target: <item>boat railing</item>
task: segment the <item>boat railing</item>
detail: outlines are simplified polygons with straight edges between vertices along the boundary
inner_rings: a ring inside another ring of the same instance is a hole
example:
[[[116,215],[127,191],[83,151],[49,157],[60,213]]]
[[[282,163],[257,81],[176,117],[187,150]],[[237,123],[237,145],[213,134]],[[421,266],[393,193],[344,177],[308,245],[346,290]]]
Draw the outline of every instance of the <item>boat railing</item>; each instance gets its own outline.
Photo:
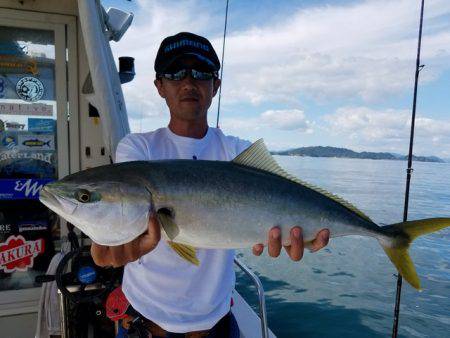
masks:
[[[268,338],[269,336],[265,300],[264,290],[261,282],[258,276],[252,271],[242,262],[236,257],[234,259],[235,264],[248,276],[251,278],[257,290],[259,303],[259,315],[261,322],[261,330],[263,338]]]

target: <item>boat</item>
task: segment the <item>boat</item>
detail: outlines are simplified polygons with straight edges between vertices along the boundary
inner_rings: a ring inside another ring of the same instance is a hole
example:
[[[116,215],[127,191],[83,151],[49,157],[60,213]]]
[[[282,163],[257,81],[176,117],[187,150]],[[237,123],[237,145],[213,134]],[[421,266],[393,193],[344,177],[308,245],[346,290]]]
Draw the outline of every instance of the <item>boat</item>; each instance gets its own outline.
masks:
[[[89,248],[90,240],[78,232],[74,232],[70,225],[50,212],[38,199],[40,189],[47,183],[87,168],[112,163],[117,145],[121,138],[130,132],[125,102],[121,85],[132,80],[134,73],[132,57],[120,57],[118,71],[109,43],[122,39],[134,16],[117,8],[104,9],[99,0],[0,0],[0,246],[0,324],[3,338],[32,337],[43,324],[42,312],[47,312],[51,318],[53,334],[71,338],[78,326],[87,326],[86,336],[95,337],[95,323],[83,325],[71,316],[67,298],[85,291],[102,292],[107,289],[107,283],[95,283],[88,279],[81,285],[70,285],[61,278],[67,272],[61,268],[74,269],[74,264],[63,264],[82,257],[83,249]],[[248,275],[256,286],[259,302],[259,314],[238,293],[234,292],[232,310],[239,324],[241,337],[275,337],[268,328],[263,287],[257,276],[236,258],[236,267]],[[98,307],[96,315],[103,316],[105,311]],[[54,275],[48,275],[49,264],[53,266]],[[68,238],[73,246],[67,250]],[[56,293],[57,287],[66,291]],[[61,252],[59,261],[53,260]],[[109,321],[115,331],[114,323]]]

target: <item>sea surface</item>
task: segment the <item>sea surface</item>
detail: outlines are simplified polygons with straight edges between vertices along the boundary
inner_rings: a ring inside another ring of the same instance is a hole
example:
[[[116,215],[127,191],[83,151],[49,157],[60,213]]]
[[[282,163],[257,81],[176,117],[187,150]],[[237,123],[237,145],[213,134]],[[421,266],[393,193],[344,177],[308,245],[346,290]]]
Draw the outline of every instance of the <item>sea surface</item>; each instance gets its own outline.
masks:
[[[396,285],[396,271],[376,240],[368,237],[351,236],[332,239],[327,247],[316,253],[306,252],[301,262],[291,262],[284,252],[278,260],[266,256],[254,257],[249,250],[243,250],[238,253],[242,260],[258,274],[263,283],[266,294],[269,327],[279,337],[391,337]],[[341,196],[357,206],[378,224],[388,224],[402,221],[403,215],[406,172],[406,162],[400,161],[276,156],[278,163],[289,172],[304,180]],[[450,337],[450,227],[440,232],[418,238],[409,250],[421,280],[423,291],[419,293],[404,281],[402,294],[399,327],[399,337]],[[411,185],[408,220],[432,217],[450,217],[450,163],[433,163],[415,162]],[[236,288],[257,310],[257,299],[250,280],[238,271]]]

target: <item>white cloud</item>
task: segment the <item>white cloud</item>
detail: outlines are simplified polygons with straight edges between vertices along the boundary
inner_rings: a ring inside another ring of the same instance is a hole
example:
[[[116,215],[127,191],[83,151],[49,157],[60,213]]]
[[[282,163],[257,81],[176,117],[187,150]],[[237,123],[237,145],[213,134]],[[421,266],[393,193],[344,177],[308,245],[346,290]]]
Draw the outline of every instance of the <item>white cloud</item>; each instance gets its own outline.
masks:
[[[268,110],[261,114],[260,118],[262,122],[275,128],[283,130],[296,130],[304,132],[312,132],[312,123],[306,119],[303,111],[296,109],[290,110]]]
[[[311,134],[313,131],[314,123],[306,119],[304,112],[302,110],[294,109],[288,109],[284,110],[268,110],[262,113],[258,117],[240,118],[236,118],[224,117],[221,123],[221,127],[226,130],[237,131],[242,130],[261,131],[265,129],[269,130],[294,131],[301,133]]]
[[[229,29],[227,38],[222,96],[223,109],[235,110],[237,105],[266,103],[275,111],[279,106],[308,107],[304,102],[299,103],[300,95],[307,95],[315,102],[326,103],[336,98],[347,100],[347,105],[353,105],[362,99],[368,105],[412,90],[415,62],[419,3],[412,4],[410,0],[367,0],[351,4],[319,6],[294,10],[282,20],[266,22],[233,24],[233,15],[229,17]],[[153,65],[157,49],[163,37],[182,31],[190,31],[209,37],[220,56],[222,46],[223,8],[215,3],[193,0],[185,1],[139,0],[134,24],[118,44],[113,43],[114,54],[135,56],[137,74],[134,81],[123,86],[132,127],[146,130],[156,128],[167,122],[167,107],[154,88],[153,81],[154,76]],[[383,150],[405,152],[405,140],[409,136],[408,110],[376,110],[368,108],[345,108],[347,116],[339,109],[330,118],[328,128],[336,127],[348,132],[339,134],[341,138],[378,151]],[[450,0],[429,0],[426,5],[422,55],[422,62],[427,65],[421,73],[421,85],[439,78],[444,70],[450,69]],[[281,114],[269,113],[244,119],[222,118],[221,125],[239,135],[250,129],[256,135],[266,136],[274,125],[286,138],[277,133],[280,142],[288,143],[289,127],[304,133],[318,131],[313,135],[319,135],[319,127],[294,110],[283,110]],[[430,147],[437,147],[442,155],[448,150],[447,122],[417,118],[417,137],[429,137],[428,148],[423,147],[424,153],[437,153]],[[372,128],[366,127],[367,122]]]
[[[332,131],[346,135],[352,139],[362,139],[371,141],[385,139],[403,139],[407,134],[409,126],[409,118],[408,111],[404,110],[397,110],[389,109],[382,111],[378,111],[365,107],[346,107],[337,109],[335,114],[325,116],[324,118],[329,124]]]
[[[262,26],[244,31],[230,33],[227,43],[225,90],[226,99],[235,102],[243,100],[256,104],[266,101],[276,101],[295,102],[300,92],[316,99],[325,100],[331,97],[346,97],[361,98],[366,101],[377,101],[389,95],[402,93],[411,87],[414,72],[417,38],[418,6],[411,6],[411,1],[401,0],[399,1],[365,1],[349,6],[327,6],[297,11],[285,20],[274,26]],[[450,25],[443,16],[450,13],[450,2],[441,0],[434,0],[427,4],[426,21],[432,28],[424,34],[422,57],[428,65],[421,77],[422,83],[435,79],[450,62]]]
[[[365,107],[345,107],[337,109],[336,113],[325,116],[324,119],[326,121],[328,130],[333,133],[344,137],[353,148],[357,148],[361,150],[388,151],[400,152],[404,154],[407,150],[410,134],[411,112],[407,110],[397,110],[393,109],[377,110]],[[415,129],[415,154],[436,154],[446,157],[449,155],[450,143],[450,120],[440,120],[423,117],[417,114]]]
[[[221,119],[220,128],[227,131],[227,133],[236,134],[243,130],[250,131],[257,131],[261,130],[261,126],[259,118],[237,118],[225,117]]]
[[[292,11],[291,15],[276,24],[254,26],[238,31],[230,29],[227,39],[223,95],[225,105],[244,101],[256,104],[264,102],[284,102],[297,103],[300,93],[322,101],[332,97],[346,97],[361,98],[366,101],[375,101],[396,93],[402,93],[411,87],[413,78],[419,9],[418,5],[412,5],[410,0],[385,1],[371,0],[348,5],[330,5]],[[136,59],[137,76],[133,82],[125,86],[125,93],[130,111],[143,109],[146,116],[160,114],[159,98],[152,84],[154,58],[162,38],[180,31],[191,31],[209,36],[218,53],[221,51],[223,17],[212,4],[199,1],[148,1],[140,0],[135,22],[120,43],[113,47],[117,55],[133,55]],[[450,24],[444,19],[450,12],[450,2],[446,0],[427,1],[424,37],[422,55],[427,65],[421,76],[422,83],[436,79],[444,67],[449,67],[450,53]]]

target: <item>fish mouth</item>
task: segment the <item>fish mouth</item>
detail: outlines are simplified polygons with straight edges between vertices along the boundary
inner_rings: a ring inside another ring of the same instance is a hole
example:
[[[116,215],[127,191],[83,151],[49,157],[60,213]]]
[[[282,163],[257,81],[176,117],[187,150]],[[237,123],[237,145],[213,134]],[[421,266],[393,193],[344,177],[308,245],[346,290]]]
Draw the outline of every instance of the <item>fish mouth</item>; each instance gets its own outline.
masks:
[[[50,209],[59,214],[63,212],[70,215],[76,210],[77,204],[70,201],[62,197],[58,196],[51,192],[48,186],[44,186],[41,190],[39,194],[39,200],[46,206]]]
[[[39,200],[45,205],[51,209],[52,209],[60,204],[54,195],[48,191],[47,186],[44,186],[40,191],[39,196]]]

